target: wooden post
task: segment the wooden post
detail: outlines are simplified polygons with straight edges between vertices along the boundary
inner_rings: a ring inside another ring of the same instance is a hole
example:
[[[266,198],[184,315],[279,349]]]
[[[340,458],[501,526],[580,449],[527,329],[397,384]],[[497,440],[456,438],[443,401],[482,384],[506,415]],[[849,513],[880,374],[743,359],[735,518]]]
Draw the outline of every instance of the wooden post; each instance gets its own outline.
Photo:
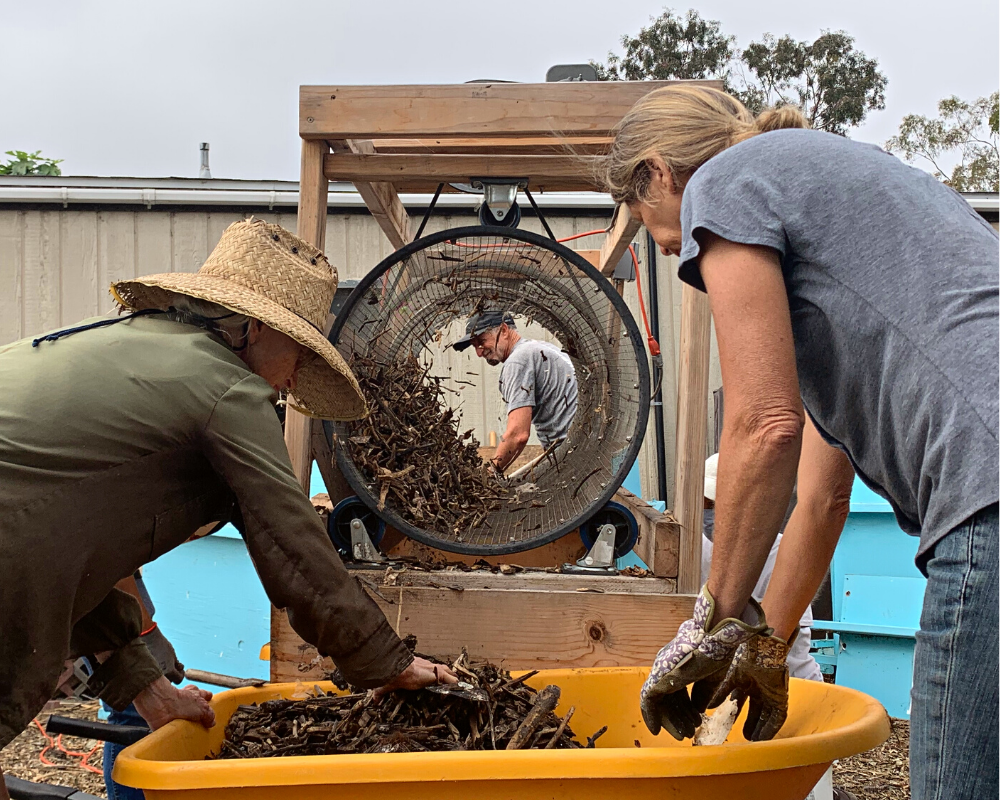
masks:
[[[701,543],[704,502],[704,468],[707,428],[707,408],[711,321],[711,313],[707,295],[684,283],[682,291],[682,306],[675,462],[674,514],[681,525],[678,582],[678,592],[697,593],[701,585]]]
[[[323,170],[323,159],[330,150],[325,141],[303,140],[302,145],[300,188],[297,227],[297,236],[323,250],[325,245],[328,196],[328,181]],[[312,462],[312,429],[310,419],[288,407],[285,422],[285,439],[294,471],[307,494]]]

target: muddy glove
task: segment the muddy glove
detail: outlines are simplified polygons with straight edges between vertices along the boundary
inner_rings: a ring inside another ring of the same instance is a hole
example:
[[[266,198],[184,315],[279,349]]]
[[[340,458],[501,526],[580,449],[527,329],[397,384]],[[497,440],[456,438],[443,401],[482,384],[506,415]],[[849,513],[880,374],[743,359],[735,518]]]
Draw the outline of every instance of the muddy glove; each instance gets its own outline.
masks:
[[[724,701],[731,693],[741,709],[748,698],[750,702],[748,715],[744,725],[744,738],[750,741],[771,740],[784,724],[787,714],[789,675],[787,665],[788,652],[797,635],[797,629],[788,642],[767,632],[740,645],[735,654],[724,680],[718,687],[710,703],[713,707]]]
[[[165,677],[175,684],[179,684],[185,679],[184,666],[177,658],[174,648],[155,623],[153,628],[139,638],[145,644],[159,665]]]
[[[705,585],[696,599],[693,618],[680,625],[677,636],[658,653],[649,675],[642,688],[640,705],[644,721],[654,736],[664,727],[677,741],[694,736],[696,728],[701,724],[701,716],[722,681],[738,647],[767,629],[764,612],[756,601],[751,599],[741,619],[725,618],[709,628],[714,612],[714,601]],[[687,689],[688,684],[693,684],[690,698]]]

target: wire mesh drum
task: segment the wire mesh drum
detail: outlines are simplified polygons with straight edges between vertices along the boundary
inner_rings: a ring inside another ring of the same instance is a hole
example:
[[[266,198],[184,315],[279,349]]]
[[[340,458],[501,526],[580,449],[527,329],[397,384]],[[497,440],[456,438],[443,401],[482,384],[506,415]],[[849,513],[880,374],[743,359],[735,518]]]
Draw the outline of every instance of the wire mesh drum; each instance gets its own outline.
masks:
[[[639,331],[629,310],[610,282],[582,257],[550,239],[517,229],[477,226],[446,230],[422,238],[393,253],[360,282],[337,317],[329,338],[347,360],[361,356],[388,365],[447,345],[463,332],[467,318],[484,310],[509,312],[517,319],[540,325],[571,359],[578,385],[577,410],[564,439],[538,463],[511,482],[502,499],[472,527],[457,530],[430,520],[416,521],[399,499],[379,493],[376,476],[364,473],[345,446],[352,432],[352,423],[324,423],[342,473],[360,499],[391,526],[425,544],[462,554],[506,554],[531,549],[556,539],[581,525],[607,502],[622,483],[637,456],[645,429],[650,398],[649,369]]]

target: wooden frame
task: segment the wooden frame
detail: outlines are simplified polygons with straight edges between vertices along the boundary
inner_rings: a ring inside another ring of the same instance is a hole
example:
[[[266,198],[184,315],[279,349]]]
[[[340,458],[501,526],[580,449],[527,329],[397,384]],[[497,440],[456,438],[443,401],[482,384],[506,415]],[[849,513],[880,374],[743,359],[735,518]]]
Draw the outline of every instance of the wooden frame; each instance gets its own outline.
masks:
[[[530,84],[466,84],[450,86],[304,86],[300,88],[300,135],[303,141],[298,234],[323,248],[329,179],[352,181],[390,242],[397,249],[412,240],[413,224],[399,199],[400,190],[430,192],[440,183],[466,183],[477,177],[524,177],[537,192],[594,189],[596,157],[607,151],[614,128],[639,98],[671,81]],[[486,573],[413,573],[405,585],[385,584],[381,573],[364,581],[400,633],[416,632],[424,650],[445,653],[459,639],[482,657],[504,658],[511,667],[648,663],[689,612],[700,581],[701,521],[706,429],[710,315],[706,297],[685,286],[683,299],[674,498],[676,516],[660,515],[626,491],[615,498],[631,508],[641,525],[638,552],[657,577],[641,579],[584,579],[568,575],[515,576]],[[349,493],[318,424],[288,409],[285,439],[297,474],[305,486],[315,455],[332,501]],[[314,678],[315,654],[291,633],[283,613],[272,615],[272,679]],[[604,275],[610,275],[641,227],[624,206],[617,209],[601,249],[586,255]],[[532,557],[561,559],[567,545],[556,541]],[[718,81],[698,82],[720,88]],[[517,562],[517,556],[495,561]]]

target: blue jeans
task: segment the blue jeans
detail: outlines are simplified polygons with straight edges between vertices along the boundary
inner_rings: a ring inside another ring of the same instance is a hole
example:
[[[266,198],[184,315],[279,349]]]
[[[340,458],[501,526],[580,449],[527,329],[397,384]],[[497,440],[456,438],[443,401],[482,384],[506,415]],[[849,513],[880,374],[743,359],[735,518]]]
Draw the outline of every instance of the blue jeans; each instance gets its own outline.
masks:
[[[975,514],[940,540],[920,565],[928,579],[914,657],[914,680],[911,694],[910,773],[912,800],[978,800],[998,797],[998,575],[998,506],[994,504]]]
[[[144,794],[141,790],[115,783],[111,777],[115,759],[124,748],[123,746],[105,742],[103,750],[103,774],[109,800],[144,800]],[[105,704],[104,708],[110,712],[108,721],[112,724],[125,725],[146,725],[145,721],[138,713],[133,704],[121,712],[115,711]]]

